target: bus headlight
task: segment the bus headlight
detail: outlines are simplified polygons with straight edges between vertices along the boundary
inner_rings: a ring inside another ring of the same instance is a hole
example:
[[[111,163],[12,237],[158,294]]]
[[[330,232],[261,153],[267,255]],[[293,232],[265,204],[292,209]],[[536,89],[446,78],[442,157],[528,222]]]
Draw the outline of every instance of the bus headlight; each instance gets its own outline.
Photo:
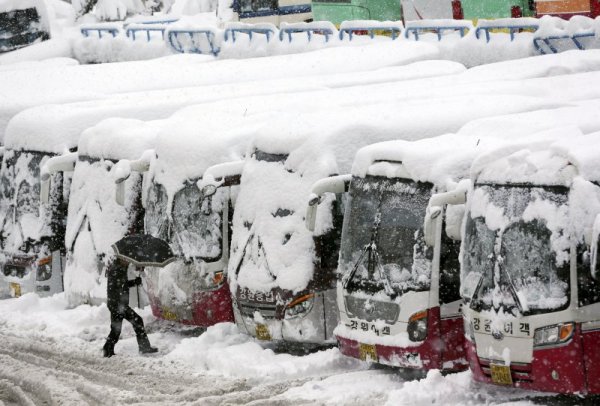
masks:
[[[314,293],[310,293],[298,297],[293,300],[286,306],[285,315],[286,318],[293,318],[304,314],[309,312],[312,308],[314,300]]]
[[[534,346],[540,346],[555,345],[564,343],[571,339],[575,329],[575,325],[572,321],[568,323],[563,323],[544,327],[536,329],[534,333]]]
[[[424,341],[427,335],[427,331],[428,311],[424,310],[414,314],[410,317],[407,329],[408,335],[411,341]]]
[[[226,276],[224,271],[218,271],[216,272],[207,272],[203,278],[201,278],[201,289],[215,289],[221,286],[225,282]]]
[[[52,256],[51,256],[41,259],[37,262],[36,281],[46,281],[50,279],[52,275]]]

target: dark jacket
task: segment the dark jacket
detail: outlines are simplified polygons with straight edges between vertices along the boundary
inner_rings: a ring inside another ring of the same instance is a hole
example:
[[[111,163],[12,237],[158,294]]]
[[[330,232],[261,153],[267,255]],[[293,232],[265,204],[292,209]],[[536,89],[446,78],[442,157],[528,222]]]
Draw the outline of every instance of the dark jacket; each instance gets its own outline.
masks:
[[[108,267],[106,272],[107,276],[107,306],[111,312],[123,312],[129,304],[129,289],[134,286],[138,285],[141,281],[139,277],[134,280],[128,280],[127,273],[127,265],[125,265],[119,261],[115,261]]]

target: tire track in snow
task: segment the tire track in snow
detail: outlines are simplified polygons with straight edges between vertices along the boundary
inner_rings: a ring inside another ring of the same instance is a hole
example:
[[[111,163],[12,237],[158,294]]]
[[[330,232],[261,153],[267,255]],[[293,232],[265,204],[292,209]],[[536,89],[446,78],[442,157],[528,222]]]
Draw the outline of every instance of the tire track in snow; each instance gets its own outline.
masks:
[[[0,333],[0,379],[19,389],[35,404],[134,404],[138,403],[151,404],[158,404],[182,402],[191,402],[207,397],[215,397],[237,391],[245,391],[251,388],[246,381],[212,376],[195,376],[185,369],[170,365],[159,359],[119,356],[108,359],[101,358],[100,352],[91,354],[75,351],[61,351],[60,345],[29,338],[21,338],[6,334]],[[0,401],[10,402],[17,397],[16,393],[5,390],[0,393]]]

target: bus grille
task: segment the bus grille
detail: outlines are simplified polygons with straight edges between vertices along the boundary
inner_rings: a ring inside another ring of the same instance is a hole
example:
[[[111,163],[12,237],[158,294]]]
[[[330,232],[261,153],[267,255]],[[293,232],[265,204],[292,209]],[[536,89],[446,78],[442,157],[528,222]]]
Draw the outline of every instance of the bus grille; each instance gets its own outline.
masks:
[[[274,319],[276,316],[276,308],[275,304],[259,303],[250,303],[246,302],[239,304],[239,309],[242,316],[253,317],[257,310],[265,319]]]
[[[345,306],[349,317],[367,321],[384,320],[387,324],[392,324],[397,321],[400,311],[399,305],[395,303],[376,301],[368,299],[357,298],[352,296],[345,296]]]
[[[3,272],[5,276],[8,276],[22,278],[26,275],[26,267],[22,266],[19,266],[11,264],[5,264],[3,268]]]

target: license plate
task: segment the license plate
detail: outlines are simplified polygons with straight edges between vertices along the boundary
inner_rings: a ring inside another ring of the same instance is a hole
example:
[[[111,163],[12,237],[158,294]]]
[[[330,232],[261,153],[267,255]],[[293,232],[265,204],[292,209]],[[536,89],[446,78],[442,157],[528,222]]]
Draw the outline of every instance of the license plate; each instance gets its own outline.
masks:
[[[359,358],[364,361],[372,361],[377,362],[378,360],[376,346],[374,345],[360,343],[359,346]]]
[[[256,333],[256,337],[260,340],[269,341],[271,340],[271,337],[270,332],[267,325],[261,324],[256,324],[256,330],[255,328]]]
[[[164,320],[173,321],[178,321],[178,319],[179,319],[177,315],[171,311],[163,308],[161,312],[162,316],[162,317]]]
[[[21,288],[20,284],[12,282],[9,284],[11,295],[11,296],[16,297],[20,297],[21,295]]]
[[[504,365],[490,364],[491,376],[492,380],[495,384],[508,385],[512,385],[513,383],[510,368],[509,366]]]

